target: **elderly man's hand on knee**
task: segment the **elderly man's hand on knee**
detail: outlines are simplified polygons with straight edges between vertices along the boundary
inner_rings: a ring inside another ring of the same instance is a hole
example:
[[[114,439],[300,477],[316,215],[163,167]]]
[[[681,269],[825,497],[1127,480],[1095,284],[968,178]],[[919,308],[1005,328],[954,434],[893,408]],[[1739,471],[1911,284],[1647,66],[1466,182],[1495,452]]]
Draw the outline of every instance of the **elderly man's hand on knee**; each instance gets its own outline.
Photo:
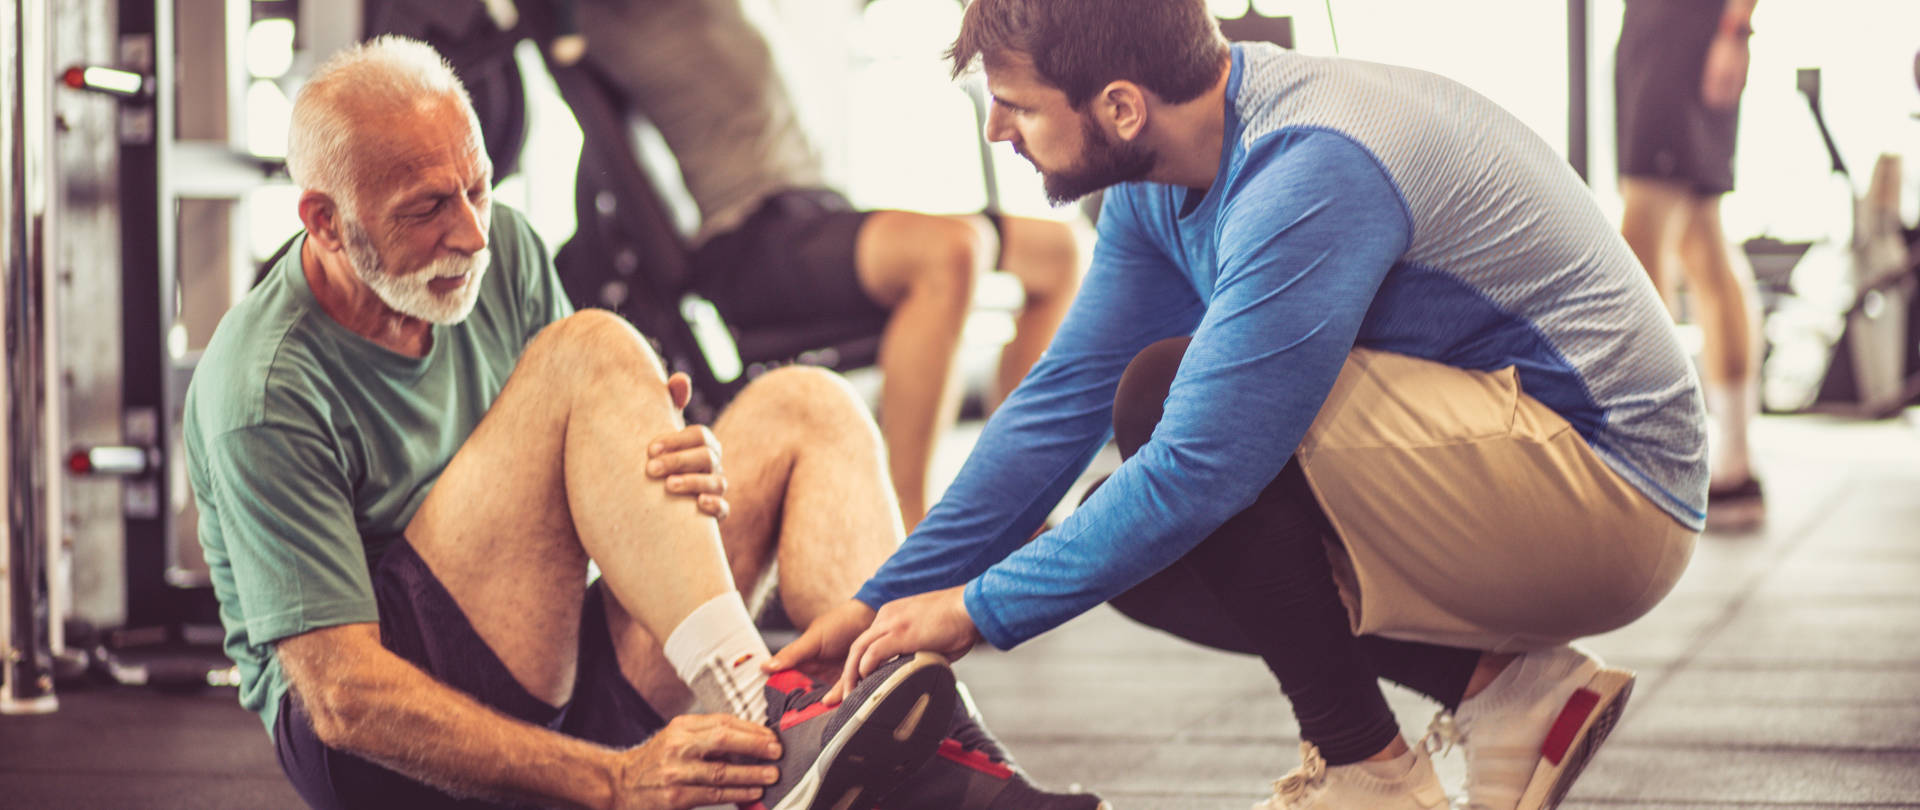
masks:
[[[721,444],[709,429],[701,425],[691,425],[655,438],[648,446],[649,460],[646,467],[649,477],[663,480],[670,494],[694,497],[700,511],[716,519],[724,519],[731,509],[724,496],[727,489],[727,481],[721,467]],[[668,378],[668,389],[676,408],[684,408],[690,397],[690,380],[685,374],[677,373]]]

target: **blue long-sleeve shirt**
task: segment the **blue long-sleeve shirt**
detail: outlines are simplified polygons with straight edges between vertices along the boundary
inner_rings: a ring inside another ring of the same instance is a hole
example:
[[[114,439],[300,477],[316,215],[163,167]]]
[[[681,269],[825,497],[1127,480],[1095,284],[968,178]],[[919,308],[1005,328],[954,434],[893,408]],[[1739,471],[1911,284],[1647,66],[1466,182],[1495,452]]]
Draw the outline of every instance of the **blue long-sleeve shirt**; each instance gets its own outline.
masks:
[[[1704,423],[1697,382],[1650,282],[1576,176],[1549,146],[1508,113],[1454,81],[1411,69],[1300,55],[1265,45],[1237,45],[1228,84],[1224,149],[1216,181],[1204,192],[1142,182],[1112,188],[1103,207],[1092,270],[1048,352],[990,421],[958,478],[912,536],[857,595],[869,605],[966,582],[965,607],[988,642],[1009,648],[1113,597],[1181,558],[1229,517],[1250,505],[1296,450],[1354,345],[1480,370],[1515,367],[1525,391],[1567,419],[1611,466],[1684,525],[1699,528],[1705,496]],[[1153,437],[1058,528],[1022,545],[1109,437],[1113,394],[1127,363],[1146,345],[1174,335],[1192,337]]]

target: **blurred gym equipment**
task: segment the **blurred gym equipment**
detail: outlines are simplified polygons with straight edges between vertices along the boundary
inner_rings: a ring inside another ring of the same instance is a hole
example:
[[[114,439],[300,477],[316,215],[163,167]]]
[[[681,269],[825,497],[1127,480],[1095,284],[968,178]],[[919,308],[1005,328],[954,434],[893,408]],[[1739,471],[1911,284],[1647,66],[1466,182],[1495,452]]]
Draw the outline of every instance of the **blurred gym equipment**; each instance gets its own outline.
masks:
[[[1765,409],[1775,412],[1815,410],[1865,418],[1888,418],[1920,398],[1920,312],[1913,304],[1920,285],[1920,244],[1899,219],[1901,161],[1897,155],[1880,155],[1864,193],[1848,200],[1854,218],[1847,244],[1814,244],[1792,262],[1785,291],[1764,323],[1769,351],[1763,364],[1762,389]],[[1850,189],[1858,188],[1830,133],[1821,107],[1819,68],[1798,70],[1797,81],[1821,135],[1834,174]],[[1756,256],[1756,276],[1779,278],[1780,268]]]

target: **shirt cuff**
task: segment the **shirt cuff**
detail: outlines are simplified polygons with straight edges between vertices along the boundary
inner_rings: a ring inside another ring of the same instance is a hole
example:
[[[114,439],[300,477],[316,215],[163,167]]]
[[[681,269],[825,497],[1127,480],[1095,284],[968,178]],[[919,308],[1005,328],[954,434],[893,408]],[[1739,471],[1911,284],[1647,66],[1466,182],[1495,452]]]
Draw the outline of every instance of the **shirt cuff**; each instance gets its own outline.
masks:
[[[983,638],[994,647],[1001,650],[1008,650],[1023,641],[1004,624],[990,607],[988,602],[981,590],[982,586],[980,578],[976,578],[965,586],[963,593],[963,600],[970,619]]]

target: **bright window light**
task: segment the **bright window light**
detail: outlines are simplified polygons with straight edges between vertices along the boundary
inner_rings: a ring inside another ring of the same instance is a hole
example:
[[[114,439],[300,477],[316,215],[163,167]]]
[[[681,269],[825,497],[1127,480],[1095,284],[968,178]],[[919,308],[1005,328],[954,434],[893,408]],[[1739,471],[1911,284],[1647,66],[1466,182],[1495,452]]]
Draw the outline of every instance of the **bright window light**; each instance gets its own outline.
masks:
[[[169,356],[174,360],[180,360],[185,358],[189,349],[189,336],[186,324],[175,322],[169,330],[167,341]]]
[[[248,30],[246,38],[246,60],[249,73],[257,78],[277,78],[285,75],[293,62],[295,26],[293,20],[285,18],[264,18],[253,23]]]
[[[271,256],[288,238],[302,227],[297,211],[300,189],[288,183],[271,183],[248,190],[244,197],[244,205],[247,212],[248,246],[254,264]]]
[[[1208,0],[1208,6],[1213,15],[1221,19],[1237,19],[1247,15],[1249,8],[1249,0]]]
[[[860,44],[868,56],[875,59],[937,59],[951,43],[953,33],[959,29],[963,12],[961,6],[948,0],[875,0],[862,11]]]
[[[1294,4],[1288,0],[1253,0],[1252,7],[1254,11],[1264,17],[1273,17],[1291,16],[1291,11],[1288,7]]]
[[[251,153],[264,157],[285,157],[291,114],[291,103],[277,85],[270,80],[260,79],[251,83],[246,95],[247,147]]]

